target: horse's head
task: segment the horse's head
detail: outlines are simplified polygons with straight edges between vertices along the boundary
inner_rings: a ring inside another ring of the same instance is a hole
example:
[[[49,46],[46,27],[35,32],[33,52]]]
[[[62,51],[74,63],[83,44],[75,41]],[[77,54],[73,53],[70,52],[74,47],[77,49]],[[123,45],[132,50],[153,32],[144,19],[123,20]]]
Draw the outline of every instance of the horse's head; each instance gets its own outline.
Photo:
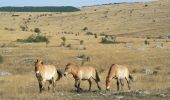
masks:
[[[44,64],[43,63],[41,60],[37,59],[35,62],[35,70],[36,74],[38,74],[40,69],[40,66]]]
[[[107,75],[106,80],[106,90],[109,91],[110,91],[110,87],[111,81],[110,83],[110,79]]]
[[[72,70],[72,66],[74,66],[74,64],[70,63],[68,63],[65,68],[64,75],[65,76],[69,74],[69,72],[70,74]]]

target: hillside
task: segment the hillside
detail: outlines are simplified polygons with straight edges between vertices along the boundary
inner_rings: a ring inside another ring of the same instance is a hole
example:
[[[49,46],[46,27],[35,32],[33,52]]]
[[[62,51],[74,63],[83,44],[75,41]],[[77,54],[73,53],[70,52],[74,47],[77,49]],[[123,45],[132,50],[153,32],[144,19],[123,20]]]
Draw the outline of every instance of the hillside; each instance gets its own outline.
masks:
[[[5,100],[44,100],[48,99],[53,100],[72,100],[79,99],[86,100],[87,98],[92,100],[96,99],[101,100],[105,99],[108,100],[112,99],[135,100],[159,100],[164,99],[168,100],[170,96],[170,71],[169,67],[170,51],[170,0],[160,0],[158,1],[143,3],[129,3],[105,5],[80,8],[80,11],[74,12],[0,12],[0,99]],[[87,81],[82,81],[80,86],[84,89],[81,93],[77,93],[74,84],[74,80],[71,75],[69,75],[56,82],[56,92],[47,91],[47,83],[46,90],[43,94],[39,94],[38,82],[35,76],[34,66],[36,59],[42,59],[45,64],[55,65],[57,69],[64,71],[66,65],[70,62],[76,63],[79,66],[83,65],[88,66],[93,66],[98,71],[100,79],[101,79],[100,84],[102,91],[98,91],[94,80],[92,83],[92,92],[87,91],[89,85]],[[111,87],[112,91],[105,91],[106,88],[105,83],[107,73],[111,64],[117,64],[126,65],[134,79],[134,81],[130,83],[132,90],[128,92],[126,81],[124,81],[124,90],[120,91],[116,91],[116,80],[113,78]],[[90,60],[86,61],[88,57]]]

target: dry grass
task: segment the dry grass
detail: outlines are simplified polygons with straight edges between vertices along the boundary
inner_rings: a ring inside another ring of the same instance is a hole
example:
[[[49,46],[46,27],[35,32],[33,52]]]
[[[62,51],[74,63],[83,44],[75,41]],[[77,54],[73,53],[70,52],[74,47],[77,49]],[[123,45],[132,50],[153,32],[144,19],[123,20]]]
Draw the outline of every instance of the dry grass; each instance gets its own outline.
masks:
[[[46,92],[43,96],[38,93],[38,86],[37,81],[34,75],[34,68],[33,64],[36,58],[42,58],[46,64],[53,64],[57,66],[57,68],[64,69],[65,64],[69,62],[74,62],[80,65],[80,61],[76,60],[76,56],[84,54],[90,57],[90,62],[85,62],[85,64],[94,66],[100,72],[102,90],[105,90],[105,79],[108,69],[112,63],[124,64],[128,66],[136,80],[131,84],[134,90],[139,89],[151,90],[164,89],[170,86],[169,68],[170,62],[169,63],[170,55],[170,42],[166,42],[166,39],[149,39],[150,43],[150,46],[145,46],[144,42],[148,36],[156,37],[160,35],[169,34],[170,15],[169,10],[169,6],[170,2],[166,0],[160,0],[162,1],[149,3],[147,7],[142,3],[111,5],[99,7],[82,8],[81,12],[67,13],[59,13],[61,14],[52,13],[52,16],[36,17],[44,13],[18,13],[20,17],[11,17],[12,13],[1,12],[0,15],[0,55],[4,57],[4,62],[0,66],[1,70],[14,74],[10,76],[0,76],[0,98],[3,99],[10,100],[27,99],[44,100],[48,98],[52,100],[55,99],[76,99],[77,94],[74,91],[73,81],[71,75],[62,79],[61,81],[57,82],[56,93],[50,93]],[[30,31],[22,31],[19,27],[23,25],[27,25],[29,29],[39,28],[44,35],[48,37],[50,42],[46,48],[46,43],[19,43],[15,41],[18,39],[24,39],[35,33]],[[117,41],[126,42],[126,44],[102,44],[100,43],[102,36],[99,36],[103,32],[107,34],[117,35]],[[86,92],[80,96],[83,100],[88,96],[91,95],[90,99],[106,99],[105,97],[100,97],[100,93],[92,94]],[[94,38],[94,36],[85,35],[86,32],[82,30],[85,26],[90,31],[97,34],[99,38]],[[66,37],[66,44],[71,44],[72,48],[63,47],[59,47],[62,41],[61,37]],[[147,75],[142,71],[145,69],[149,69],[157,72],[157,75]],[[83,40],[86,50],[81,50],[80,40]],[[87,82],[82,82],[82,86],[86,91],[88,87]],[[116,90],[116,81],[113,80],[112,90]],[[25,19],[31,18],[28,15],[32,15],[30,22],[25,24]],[[156,45],[160,45],[162,43],[164,44],[164,48],[155,48]],[[3,30],[5,27],[15,29],[16,31]],[[97,90],[96,86],[93,81],[92,89]],[[64,34],[64,32],[73,32],[73,34]],[[77,32],[81,35],[76,36]],[[157,20],[154,23],[153,20]],[[142,38],[135,38],[140,37]],[[112,99],[114,98],[107,98]]]

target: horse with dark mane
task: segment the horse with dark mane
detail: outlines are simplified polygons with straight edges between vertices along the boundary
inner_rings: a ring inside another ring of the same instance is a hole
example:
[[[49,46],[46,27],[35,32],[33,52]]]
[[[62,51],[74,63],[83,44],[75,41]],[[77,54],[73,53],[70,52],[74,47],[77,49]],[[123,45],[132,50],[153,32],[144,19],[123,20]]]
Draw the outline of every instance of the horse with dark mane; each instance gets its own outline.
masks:
[[[59,69],[58,71],[54,65],[45,65],[41,60],[37,59],[35,63],[35,74],[39,84],[40,93],[43,91],[41,90],[45,90],[45,87],[44,86],[46,81],[50,82],[49,83],[48,89],[49,91],[52,85],[53,87],[53,92],[54,90],[55,85],[56,87],[55,82],[61,79],[62,77],[62,73]]]
[[[116,64],[112,64],[109,70],[108,74],[106,78],[106,90],[110,90],[110,87],[111,81],[113,78],[117,80],[117,90],[121,89],[119,87],[120,83],[123,89],[123,87],[124,86],[123,79],[126,79],[128,86],[129,91],[131,89],[130,84],[130,79],[133,80],[133,78],[130,74],[128,68],[125,66]]]
[[[68,63],[65,68],[64,76],[69,75],[67,74],[72,74],[74,79],[75,79],[75,87],[77,88],[77,92],[78,92],[83,89],[80,88],[81,79],[82,80],[87,80],[89,83],[89,91],[91,91],[91,88],[92,80],[96,80],[95,81],[97,85],[99,90],[101,90],[101,87],[99,85],[100,79],[98,73],[96,69],[90,66],[78,66],[74,64],[70,63]]]

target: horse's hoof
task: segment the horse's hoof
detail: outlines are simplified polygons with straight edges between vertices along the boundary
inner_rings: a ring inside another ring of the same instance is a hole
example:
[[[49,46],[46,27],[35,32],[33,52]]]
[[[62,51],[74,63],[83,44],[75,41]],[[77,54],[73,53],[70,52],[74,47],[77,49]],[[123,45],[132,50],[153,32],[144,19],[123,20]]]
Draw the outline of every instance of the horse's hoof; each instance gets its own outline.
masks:
[[[77,92],[81,92],[82,91],[81,87],[80,89],[77,89]]]

